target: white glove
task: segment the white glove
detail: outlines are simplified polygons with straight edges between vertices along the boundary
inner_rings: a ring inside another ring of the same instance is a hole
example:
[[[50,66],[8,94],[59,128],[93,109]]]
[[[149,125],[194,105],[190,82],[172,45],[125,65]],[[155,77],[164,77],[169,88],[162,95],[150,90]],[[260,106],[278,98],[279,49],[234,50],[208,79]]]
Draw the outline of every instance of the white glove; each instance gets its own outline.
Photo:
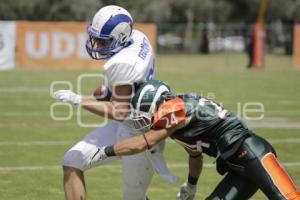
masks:
[[[196,185],[192,185],[186,182],[182,185],[181,184],[180,190],[177,194],[177,200],[193,200],[195,196],[197,188],[197,186]]]
[[[55,92],[54,91],[54,95],[55,99],[56,99],[63,102],[68,103],[75,105],[76,105],[80,104],[82,100],[82,96],[79,95],[70,90],[59,90]]]
[[[106,160],[109,157],[106,154],[104,150],[107,147],[100,147],[102,148],[98,148],[98,150],[93,154],[91,158],[90,165],[92,166],[96,163],[100,161]]]

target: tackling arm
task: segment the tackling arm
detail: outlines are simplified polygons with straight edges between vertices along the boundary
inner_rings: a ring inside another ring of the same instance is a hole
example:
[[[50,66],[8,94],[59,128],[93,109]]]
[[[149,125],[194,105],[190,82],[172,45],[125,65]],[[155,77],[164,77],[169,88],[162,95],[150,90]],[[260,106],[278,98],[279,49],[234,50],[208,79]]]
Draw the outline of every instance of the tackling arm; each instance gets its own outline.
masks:
[[[120,142],[113,145],[113,149],[116,156],[131,155],[139,153],[143,151],[152,147],[153,146],[166,138],[174,132],[174,127],[173,129],[169,129],[151,130],[146,133],[143,135],[139,135],[125,140]]]
[[[149,149],[153,146],[157,144],[161,141],[165,139],[172,134],[178,129],[182,128],[188,124],[191,118],[187,118],[175,126],[172,127],[167,129],[150,130],[143,135],[140,135],[132,137],[115,144],[114,145],[109,147],[110,150],[111,148],[111,152],[108,152],[107,156],[116,156],[131,155],[139,153],[147,149]]]

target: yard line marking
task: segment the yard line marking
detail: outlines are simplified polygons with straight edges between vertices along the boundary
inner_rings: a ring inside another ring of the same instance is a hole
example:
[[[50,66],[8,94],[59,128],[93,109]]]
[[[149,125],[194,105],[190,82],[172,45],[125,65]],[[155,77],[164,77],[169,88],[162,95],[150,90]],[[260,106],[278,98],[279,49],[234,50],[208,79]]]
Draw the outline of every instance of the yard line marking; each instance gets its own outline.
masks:
[[[289,128],[289,129],[293,128],[298,129],[300,128],[300,124],[299,121],[291,120],[283,118],[269,117],[265,117],[261,120],[249,120],[241,119],[246,122],[249,127],[254,128]]]
[[[40,123],[32,123],[20,122],[18,123],[0,123],[0,127],[7,128],[7,127],[12,128],[25,128],[29,127],[31,128],[42,127],[46,127],[44,126],[51,128],[56,127],[54,128],[61,127],[63,128],[68,127],[75,127],[75,126],[73,125],[77,123],[57,123],[49,125],[50,124]]]
[[[295,122],[291,122],[291,123],[284,124],[268,123],[250,124],[249,125],[250,128],[259,128],[278,129],[300,129],[300,123]],[[5,128],[10,127],[8,128],[23,127],[39,127],[44,126],[44,124],[38,123],[15,123],[8,122],[6,123],[0,123],[0,127]],[[47,124],[48,127],[67,127],[65,126],[80,127],[75,123],[77,122],[71,123],[73,122],[68,123],[64,123],[58,122],[60,123]],[[38,117],[38,113],[37,115],[32,115],[33,118],[33,116]],[[17,117],[15,116],[5,116],[8,117]],[[90,116],[88,113],[87,116]],[[26,115],[25,113],[24,116]],[[70,121],[72,120],[67,120]],[[1,117],[1,113],[0,115]]]
[[[66,145],[74,143],[76,143],[76,141],[23,141],[25,142],[20,141],[16,142],[12,141],[1,141],[0,144],[0,146],[10,145],[25,146],[41,145],[41,146],[62,145]]]
[[[28,116],[26,117],[31,116],[45,116],[50,114],[47,112],[2,112],[0,115],[0,116],[9,117]]]
[[[45,146],[68,145],[74,144],[78,141],[73,140],[75,141],[70,140],[68,141],[66,140],[58,141],[52,140],[54,141],[0,141],[0,146],[10,145],[23,146],[34,146],[32,145],[41,146]],[[287,138],[272,138],[268,139],[266,140],[273,144],[282,143],[300,143],[300,137],[291,137]],[[171,144],[175,144],[176,142],[170,139],[169,138],[166,142]]]
[[[47,87],[48,88],[42,87],[43,88],[29,87],[9,87],[7,88],[0,88],[0,92],[7,93],[47,93],[45,92],[49,93],[50,89]]]
[[[37,111],[35,112],[5,112],[5,111],[0,113],[0,116],[11,117],[16,117],[21,116],[19,117],[28,116],[50,116],[50,113],[48,111],[42,112]],[[94,114],[90,113],[81,113],[80,116],[94,116]],[[55,112],[56,115],[66,115],[65,112]],[[73,116],[77,116],[77,113],[73,113]],[[75,122],[74,125],[76,125]]]
[[[282,143],[300,143],[300,136],[298,137],[282,138],[266,138],[267,141],[273,144]],[[173,144],[177,143],[173,140],[170,139],[165,141],[168,143],[175,143]]]
[[[58,170],[62,168],[60,165],[46,165],[42,166],[4,166],[0,167],[0,172],[19,171],[34,171],[53,170]],[[177,169],[186,168],[188,167],[187,163],[171,163],[173,164],[168,164],[168,167],[171,169]],[[289,162],[285,163],[282,163],[283,166],[289,168],[295,167],[299,167],[300,166],[300,162]],[[123,167],[120,165],[103,165],[96,168],[109,169],[120,169]],[[215,166],[215,164],[208,163],[204,163],[204,167],[207,168],[214,168]]]
[[[300,129],[300,123],[295,121],[271,121],[264,120],[260,121],[247,121],[247,125],[251,128],[279,128],[296,129]]]
[[[262,120],[258,120],[246,121],[249,127],[252,128],[262,128],[279,129],[277,128],[286,129],[300,129],[300,122],[296,121],[290,121],[286,119],[269,118],[265,118]],[[14,112],[10,111],[6,112],[5,111],[0,113],[0,116],[11,118],[20,116],[21,117],[37,117],[50,116],[48,111],[42,112],[38,111],[30,112],[17,112],[19,111]],[[0,123],[0,127],[19,127],[26,126],[26,124],[10,122],[6,123]],[[78,126],[75,122],[73,123],[63,123],[59,125],[60,124],[49,124],[49,127],[58,127],[68,125],[76,127],[77,126]],[[89,113],[81,113],[81,116],[94,116],[93,114]],[[64,116],[65,112],[56,112],[56,114]],[[31,122],[30,126],[34,126],[35,125],[39,123],[33,124]],[[74,117],[76,117],[78,113],[73,113]]]
[[[296,137],[298,138],[279,138],[267,139],[268,142],[269,140],[269,142],[274,144],[277,143],[300,143],[300,137]]]

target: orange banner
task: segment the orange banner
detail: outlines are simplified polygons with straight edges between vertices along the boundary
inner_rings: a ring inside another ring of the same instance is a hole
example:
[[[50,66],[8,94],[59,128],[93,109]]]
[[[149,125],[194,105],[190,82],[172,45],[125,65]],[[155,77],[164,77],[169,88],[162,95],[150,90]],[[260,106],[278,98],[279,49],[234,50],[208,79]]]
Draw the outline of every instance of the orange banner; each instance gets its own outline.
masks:
[[[85,42],[87,38],[86,27],[87,29],[87,23],[83,22],[33,22],[23,21],[21,22],[17,22],[16,28],[17,32],[16,47],[16,66],[19,68],[42,68],[87,69],[101,69],[104,62],[91,59],[88,55],[85,49]],[[155,50],[156,48],[156,24],[135,24],[134,28],[143,31],[148,37]]]
[[[295,25],[294,30],[293,49],[293,57],[294,65],[295,67],[300,69],[300,25],[298,24],[299,25]]]

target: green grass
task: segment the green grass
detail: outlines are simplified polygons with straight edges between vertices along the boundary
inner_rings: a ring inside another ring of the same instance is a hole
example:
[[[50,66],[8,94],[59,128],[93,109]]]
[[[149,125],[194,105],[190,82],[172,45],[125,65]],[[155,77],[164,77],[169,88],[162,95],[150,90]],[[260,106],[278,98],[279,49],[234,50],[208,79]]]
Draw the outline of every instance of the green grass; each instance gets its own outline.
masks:
[[[102,71],[39,70],[16,70],[0,72],[0,124],[1,128],[0,151],[0,199],[11,200],[42,200],[65,199],[62,187],[62,172],[59,166],[65,151],[92,129],[79,127],[76,122],[76,115],[67,121],[53,121],[49,115],[50,105],[55,102],[49,95],[49,87],[52,82],[61,80],[70,81],[77,90],[76,83],[78,76],[84,73],[98,73]],[[245,55],[233,54],[219,54],[210,56],[192,55],[158,55],[156,78],[164,80],[169,83],[176,92],[194,92],[223,103],[225,107],[238,113],[238,108],[249,102],[258,102],[264,105],[264,119],[257,122],[250,121],[256,133],[263,136],[271,141],[276,149],[280,160],[284,163],[298,163],[298,166],[288,166],[287,170],[293,178],[296,184],[300,187],[299,145],[300,133],[300,71],[293,68],[291,62],[291,57],[268,55],[266,59],[266,67],[261,70],[247,70],[245,66],[247,61]],[[122,193],[122,173],[119,161],[111,164],[112,168],[98,168],[87,171],[86,178],[89,199],[121,199]],[[172,185],[167,184],[155,175],[148,192],[149,198],[157,200],[175,199],[180,184]],[[221,178],[214,169],[205,167],[198,188],[197,199],[204,199],[213,189]],[[182,148],[168,140],[165,152],[165,156],[169,164],[186,163],[186,154]],[[90,94],[99,82],[95,79],[83,81],[84,94]],[[187,168],[171,168],[171,171],[179,177],[181,182],[185,180],[187,173]],[[83,121],[87,123],[95,123],[100,120],[84,111]],[[23,166],[46,166],[46,168],[33,170],[19,170]],[[37,142],[56,141],[61,143],[51,144],[35,143],[29,144],[25,142]],[[260,192],[251,199],[261,200],[266,199]],[[66,109],[62,108],[56,110],[59,116],[64,116]],[[210,158],[206,157],[204,162],[210,164],[214,161]],[[288,138],[297,140],[283,142]],[[262,127],[255,126],[264,121]],[[255,116],[259,114],[251,113]]]

